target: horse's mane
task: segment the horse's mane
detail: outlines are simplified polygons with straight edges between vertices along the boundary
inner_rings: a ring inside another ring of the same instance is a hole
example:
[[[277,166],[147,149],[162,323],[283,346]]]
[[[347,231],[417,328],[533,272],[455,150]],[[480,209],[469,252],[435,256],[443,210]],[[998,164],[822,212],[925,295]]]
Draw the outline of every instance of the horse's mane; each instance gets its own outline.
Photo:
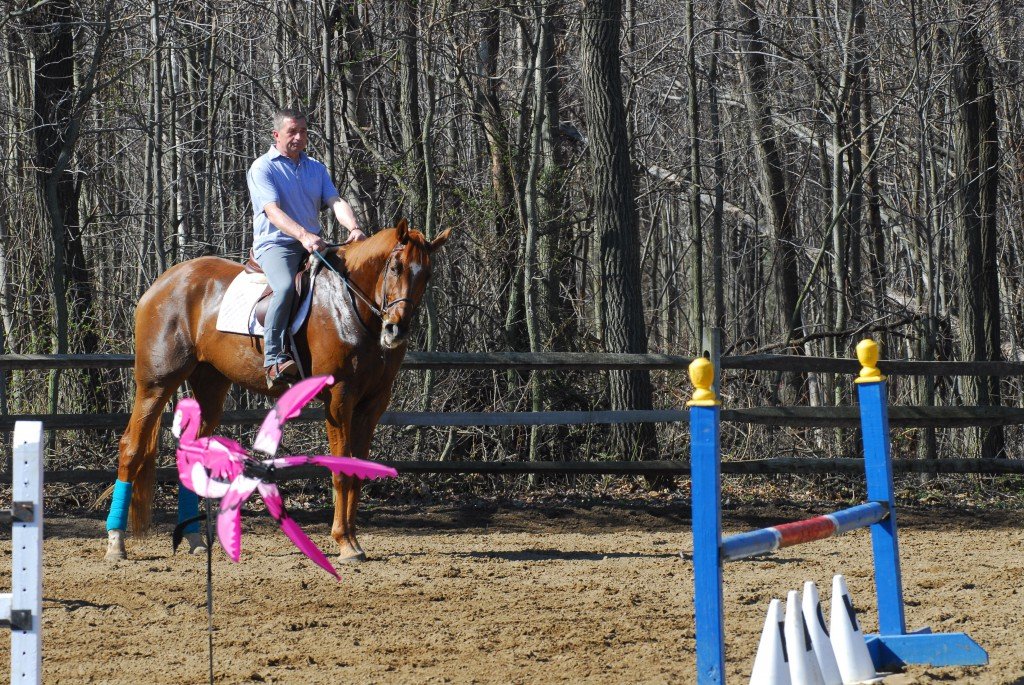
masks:
[[[338,251],[348,270],[353,273],[358,272],[369,263],[374,262],[389,254],[397,242],[396,228],[388,228],[377,232],[366,240],[342,247]],[[419,230],[409,230],[407,243],[416,245],[422,249],[426,249],[426,238]]]

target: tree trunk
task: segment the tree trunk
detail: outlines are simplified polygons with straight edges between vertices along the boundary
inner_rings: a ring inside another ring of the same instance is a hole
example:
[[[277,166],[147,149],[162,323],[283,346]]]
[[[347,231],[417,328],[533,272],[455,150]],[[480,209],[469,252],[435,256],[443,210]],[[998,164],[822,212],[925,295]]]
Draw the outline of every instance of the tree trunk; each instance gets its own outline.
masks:
[[[878,163],[870,158],[875,147],[873,106],[872,101],[870,72],[866,66],[863,77],[862,117],[864,132],[861,142],[862,158],[868,160],[865,183],[865,200],[867,208],[867,227],[866,270],[869,280],[873,312],[870,318],[882,318],[886,311],[886,284],[887,280],[885,232],[883,226],[881,211],[881,191],[878,167]],[[889,349],[890,336],[880,331],[878,342],[883,350]]]
[[[338,184],[337,176],[336,133],[333,63],[334,45],[336,38],[336,27],[340,18],[340,7],[336,0],[322,0],[319,4],[319,15],[323,20],[323,24],[320,28],[321,42],[319,59],[322,81],[320,86],[322,94],[324,131],[324,163],[332,179]]]
[[[541,167],[546,109],[545,103],[544,54],[546,18],[546,5],[540,4],[536,7],[537,45],[533,67],[535,72],[534,79],[533,117],[529,140],[530,144],[526,181],[524,187],[524,217],[526,221],[526,232],[524,242],[523,296],[526,328],[530,353],[540,352],[540,336],[537,313],[536,262],[538,235],[540,231],[540,213],[538,195],[538,179]],[[532,411],[538,412],[543,409],[541,381],[540,374],[535,371],[530,374],[529,385]],[[529,460],[536,461],[539,452],[540,426],[531,426],[529,441]],[[536,479],[531,474],[531,483]]]
[[[559,72],[559,60],[555,53],[556,40],[560,40],[565,30],[561,15],[562,5],[560,0],[549,1],[544,12],[541,51],[542,68],[539,73],[544,88],[543,155],[538,190],[538,200],[540,220],[540,234],[538,238],[538,265],[543,293],[538,299],[544,329],[541,336],[553,350],[571,350],[576,340],[576,316],[563,292],[572,282],[572,257],[569,252],[571,235],[568,230],[565,187],[567,163],[564,147],[559,141],[559,118],[561,106],[562,81]]]
[[[338,70],[342,77],[344,122],[341,130],[344,137],[350,171],[349,193],[347,198],[363,225],[372,230],[380,224],[376,198],[378,190],[376,176],[373,171],[369,154],[359,132],[372,128],[370,89],[365,82],[364,61],[361,56],[372,48],[371,36],[361,20],[361,12],[366,11],[361,3],[344,4],[339,11],[344,11],[344,33],[339,60],[343,66]]]
[[[584,110],[588,121],[594,222],[600,241],[601,289],[603,293],[604,349],[609,352],[647,353],[647,346],[640,277],[638,221],[623,101],[619,45],[621,25],[621,0],[583,0],[581,21],[581,63]],[[649,373],[613,371],[609,373],[612,409],[649,409],[652,405],[652,388]],[[652,424],[624,424],[613,430],[616,446],[622,455],[634,458],[656,458],[658,453],[656,435]]]
[[[500,12],[496,6],[490,6],[482,12],[475,73],[479,74],[473,87],[477,110],[486,137],[490,166],[490,176],[494,199],[494,226],[499,255],[503,256],[499,271],[501,287],[507,287],[508,308],[505,319],[505,334],[509,347],[514,350],[524,350],[527,346],[522,295],[519,280],[521,274],[516,257],[519,253],[518,234],[513,228],[516,205],[512,176],[512,144],[499,95],[502,80],[498,70],[498,54],[500,46]]]
[[[775,244],[773,269],[779,300],[779,313],[783,336],[788,342],[803,335],[803,319],[798,307],[799,279],[797,264],[796,224],[782,158],[776,136],[769,99],[771,87],[765,55],[769,54],[769,47],[762,37],[759,19],[754,7],[754,0],[734,0],[742,28],[739,37],[742,49],[740,64],[745,83],[744,96],[751,116],[760,177],[760,194],[774,231]]]
[[[99,340],[92,311],[93,293],[83,249],[83,235],[79,207],[79,186],[69,171],[105,45],[109,26],[100,28],[92,58],[76,84],[74,35],[79,18],[71,3],[64,1],[42,7],[38,19],[39,30],[34,33],[36,64],[33,110],[35,118],[35,137],[41,202],[49,219],[53,251],[52,283],[54,302],[54,353],[67,354],[71,340],[70,320],[75,322],[83,352],[98,352]],[[87,392],[90,402],[89,411],[105,411],[106,396],[96,372],[88,374]],[[54,373],[50,380],[50,413],[57,412],[58,374]]]
[[[712,274],[714,301],[713,316],[713,326],[719,329],[724,337],[726,330],[726,317],[724,267],[724,231],[723,222],[725,169],[724,158],[724,146],[720,118],[718,71],[718,62],[721,49],[720,30],[715,32],[708,78],[710,119],[714,153],[714,161],[713,166],[715,174],[714,200],[712,220]],[[716,15],[716,24],[721,24],[720,17]],[[719,15],[721,6],[719,2],[717,6]]]
[[[13,245],[13,237],[10,233],[4,212],[0,209],[0,355],[8,353],[6,341],[10,330],[11,306],[11,299],[8,268],[8,245]],[[0,370],[0,416],[9,414],[8,389],[8,382],[9,372],[5,370]],[[6,188],[2,189],[6,192]]]
[[[407,184],[406,205],[410,223],[413,227],[422,230],[426,221],[426,180],[424,170],[422,131],[419,106],[419,76],[418,53],[417,0],[398,0],[399,39],[398,44],[400,67],[400,121],[404,159],[404,175]]]
[[[154,193],[152,203],[154,246],[158,271],[162,273],[167,267],[164,240],[165,218],[163,143],[164,132],[163,127],[163,92],[162,71],[163,33],[160,27],[160,17],[159,0],[151,0],[150,32],[153,43],[153,52],[151,60],[151,84],[150,117],[153,128],[149,133],[153,157],[152,168]]]
[[[179,97],[183,96],[181,84],[180,50],[172,40],[167,49],[168,55],[166,73],[169,109],[165,137],[165,145],[169,152],[166,175],[170,181],[168,189],[169,225],[174,237],[174,258],[177,263],[186,259],[186,246],[191,240],[191,227],[188,222],[189,214],[187,207],[189,195],[186,184],[185,156],[179,153]],[[186,96],[191,97],[191,91]]]
[[[954,143],[957,168],[956,239],[958,244],[953,253],[961,256],[960,268],[956,270],[959,302],[959,319],[963,360],[1001,360],[996,210],[998,186],[998,128],[993,82],[983,45],[975,27],[976,16],[969,12],[961,27],[956,44],[957,63],[954,76],[954,88],[957,108],[954,123]],[[966,402],[994,407],[1000,404],[998,377],[969,377],[964,379]],[[980,430],[982,458],[1005,456],[1004,434],[1001,427]]]
[[[201,54],[202,63],[201,68],[206,80],[205,87],[205,102],[201,117],[197,119],[197,129],[202,131],[205,147],[203,154],[198,156],[197,172],[200,189],[198,200],[202,214],[203,236],[203,254],[210,254],[214,253],[213,212],[214,178],[215,130],[219,100],[215,99],[215,63],[218,39],[218,15],[214,12],[211,19],[210,35],[205,45],[205,52]]]
[[[698,97],[697,65],[696,60],[694,0],[686,0],[685,9],[685,38],[687,45],[687,79],[688,83],[687,108],[691,126],[689,143],[690,157],[690,180],[688,192],[688,210],[692,248],[691,310],[689,318],[696,344],[691,348],[699,350],[702,345],[704,329],[707,316],[704,293],[704,251],[701,212],[701,198],[700,135]]]

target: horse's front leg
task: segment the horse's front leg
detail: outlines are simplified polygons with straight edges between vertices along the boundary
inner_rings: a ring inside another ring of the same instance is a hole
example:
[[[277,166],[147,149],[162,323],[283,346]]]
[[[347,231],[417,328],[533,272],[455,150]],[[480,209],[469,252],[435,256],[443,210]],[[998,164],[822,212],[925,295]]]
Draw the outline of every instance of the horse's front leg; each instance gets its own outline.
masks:
[[[356,518],[363,480],[356,478],[342,476],[335,477],[336,491],[339,497],[336,501],[335,538],[342,547],[341,561],[365,561],[366,555],[356,539]],[[358,403],[351,415],[348,433],[348,451],[343,455],[368,460],[374,431],[381,415],[389,403],[390,392],[385,392]],[[351,556],[346,555],[346,550],[351,550]],[[339,530],[343,538],[339,540]]]
[[[335,512],[332,529],[332,536],[339,545],[339,551],[338,562],[343,563],[358,563],[366,560],[366,555],[359,543],[356,536],[356,519],[361,487],[361,480],[353,477],[335,474],[333,480],[335,495]]]
[[[357,563],[365,560],[366,556],[357,541],[355,523],[360,487],[359,479],[335,473],[332,478],[335,508],[332,529],[332,536],[339,546],[338,562],[343,563]],[[352,456],[351,430],[352,418],[352,403],[345,395],[344,389],[338,385],[332,390],[330,402],[327,413],[327,431],[331,453],[336,456]]]

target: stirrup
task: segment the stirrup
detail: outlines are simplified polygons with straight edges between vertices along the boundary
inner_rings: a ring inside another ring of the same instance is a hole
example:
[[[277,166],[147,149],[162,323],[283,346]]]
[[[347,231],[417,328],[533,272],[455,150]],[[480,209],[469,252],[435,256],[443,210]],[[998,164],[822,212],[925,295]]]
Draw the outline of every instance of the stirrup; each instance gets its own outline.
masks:
[[[276,363],[266,368],[266,376],[268,389],[278,385],[289,385],[297,379],[298,375],[298,371],[296,363],[291,359],[286,359],[285,361]]]

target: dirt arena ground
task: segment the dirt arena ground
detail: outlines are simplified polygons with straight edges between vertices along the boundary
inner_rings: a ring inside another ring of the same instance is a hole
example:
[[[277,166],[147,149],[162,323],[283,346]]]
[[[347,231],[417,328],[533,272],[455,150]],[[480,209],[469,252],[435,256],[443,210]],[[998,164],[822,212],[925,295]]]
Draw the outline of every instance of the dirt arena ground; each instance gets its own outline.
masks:
[[[366,507],[361,541],[373,559],[356,567],[345,567],[340,585],[308,561],[262,515],[245,518],[242,563],[232,565],[217,547],[214,554],[214,670],[217,683],[694,683],[694,644],[690,520],[685,503],[617,503],[611,500],[546,501],[543,505],[475,500],[450,506],[376,504]],[[170,520],[161,519],[153,536],[130,546],[131,559],[111,566],[102,561],[101,518],[49,516],[45,544],[44,665],[45,683],[203,683],[208,681],[205,556],[170,555]],[[913,669],[886,679],[888,683],[1024,684],[1024,513],[921,509],[900,510],[902,560],[909,627],[930,626],[936,631],[966,631],[990,652],[989,666],[969,669]],[[869,536],[863,531],[725,567],[729,682],[746,683],[769,599],[812,578],[825,588],[834,572],[845,572],[865,629],[875,629]],[[737,531],[820,513],[785,506],[772,509],[727,511],[725,529]],[[296,515],[318,544],[330,550],[327,510]],[[8,680],[8,642],[0,639],[0,680]],[[4,539],[0,551],[9,560],[10,540]]]

